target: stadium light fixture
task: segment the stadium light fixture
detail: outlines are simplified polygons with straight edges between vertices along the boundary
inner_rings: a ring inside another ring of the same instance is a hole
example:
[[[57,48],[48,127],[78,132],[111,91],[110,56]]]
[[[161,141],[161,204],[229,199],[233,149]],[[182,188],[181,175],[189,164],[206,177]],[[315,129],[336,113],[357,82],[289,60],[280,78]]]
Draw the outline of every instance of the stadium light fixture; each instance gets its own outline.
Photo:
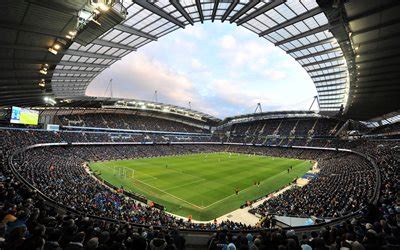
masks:
[[[110,8],[111,7],[101,2],[99,3],[98,3],[97,7],[102,11],[108,11]]]
[[[356,58],[359,58],[361,56],[358,54],[357,53]]]
[[[55,44],[53,47],[53,49],[58,50],[62,47],[58,44]]]
[[[40,86],[38,87],[44,88],[46,83],[45,84],[45,79],[41,79],[41,80],[38,85]]]
[[[44,99],[45,102],[49,104],[54,106],[57,102],[52,98],[51,98],[47,96],[45,96]]]
[[[47,49],[49,50],[48,51],[55,55],[57,55],[58,51],[55,49],[51,47]]]
[[[78,17],[80,22],[83,23],[85,23],[93,19],[93,13],[89,11],[85,10],[80,10],[78,13]],[[70,34],[74,36],[76,35],[76,31],[72,31],[72,34],[70,31]]]
[[[43,74],[44,75],[48,74],[47,73],[47,72],[49,65],[48,64],[44,64],[43,66],[42,64],[41,70],[40,68],[39,73]]]

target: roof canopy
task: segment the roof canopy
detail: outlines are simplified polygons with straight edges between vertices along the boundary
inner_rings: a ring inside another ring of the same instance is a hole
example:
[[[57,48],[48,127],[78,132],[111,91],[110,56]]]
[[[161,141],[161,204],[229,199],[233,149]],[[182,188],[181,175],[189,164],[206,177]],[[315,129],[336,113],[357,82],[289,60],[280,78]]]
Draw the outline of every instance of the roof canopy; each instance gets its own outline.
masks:
[[[296,1],[292,0],[218,1],[187,0],[181,1],[152,1],[138,0],[122,2],[127,11],[126,19],[109,30],[85,46],[73,41],[67,42],[63,50],[57,55],[53,55],[47,50],[62,37],[64,39],[76,21],[78,10],[89,3],[82,0],[59,1],[15,0],[9,2],[6,8],[2,8],[0,18],[3,34],[0,47],[3,57],[2,61],[1,86],[0,105],[28,105],[37,104],[44,95],[54,95],[57,99],[84,97],[87,86],[103,70],[133,51],[173,31],[198,22],[219,20],[236,24],[252,31],[285,51],[297,61],[308,73],[314,82],[318,93],[320,109],[325,114],[343,112],[352,118],[366,119],[399,109],[398,61],[399,55],[398,22],[399,1],[376,1],[372,0],[358,1],[349,1],[345,4],[340,1]],[[47,83],[45,89],[41,90],[37,85],[43,79]],[[48,64],[47,76],[37,73]]]

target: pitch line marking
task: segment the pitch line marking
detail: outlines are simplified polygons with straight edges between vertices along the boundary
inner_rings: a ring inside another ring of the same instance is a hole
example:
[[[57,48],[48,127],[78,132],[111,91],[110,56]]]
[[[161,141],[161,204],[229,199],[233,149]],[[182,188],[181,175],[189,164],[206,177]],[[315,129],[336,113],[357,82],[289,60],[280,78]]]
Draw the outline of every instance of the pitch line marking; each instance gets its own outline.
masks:
[[[225,199],[229,198],[233,196],[236,196],[236,194],[232,194],[232,195],[227,196],[222,199],[208,205],[203,208],[206,209],[213,205],[214,205],[221,202],[222,201],[227,200]],[[287,170],[283,171],[278,174],[273,176],[274,178],[287,172],[285,171]],[[253,188],[254,188],[254,186],[250,186],[246,188],[239,192],[242,192],[248,189]],[[270,176],[269,178],[267,178],[260,182],[260,184],[264,183],[265,182],[271,178]],[[301,164],[303,163],[299,163],[294,166],[297,166]]]
[[[168,195],[177,199],[186,203],[199,209],[203,209],[203,207],[198,206],[187,201],[178,197],[167,192],[151,185],[144,182],[140,180],[136,179],[133,179],[141,183],[157,190]]]
[[[220,200],[219,200],[204,207],[201,207],[194,204],[176,196],[169,193],[165,191],[139,180],[131,177],[128,178],[135,180],[145,185],[155,189],[170,196],[182,201],[188,204],[201,210],[206,209],[231,197],[236,195],[237,194],[233,194],[225,197]],[[206,180],[206,179],[192,175],[184,173],[182,173],[187,175],[199,178],[201,178],[201,180],[194,181],[194,182]],[[240,191],[242,192],[246,190],[254,187],[255,186],[250,186]],[[275,177],[282,174],[287,172],[286,171],[283,171],[279,174],[272,176]],[[265,182],[266,181],[272,177],[268,178],[267,178],[260,182],[260,184]],[[170,169],[178,173],[180,173],[182,172],[180,172],[176,170]],[[294,165],[295,167],[303,163],[299,163],[295,165]],[[153,178],[157,178],[150,175],[148,176],[151,176]],[[187,185],[191,183],[188,183],[184,185]],[[173,189],[171,188],[170,188],[166,190]]]
[[[158,178],[146,173],[139,171],[135,169],[132,169],[135,171],[139,173],[140,174],[141,174],[151,177],[153,179],[157,180]]]
[[[181,187],[196,183],[204,181],[206,179],[199,179],[201,180],[196,180],[185,184],[179,185],[166,189],[165,190],[165,191]]]
[[[207,180],[205,179],[204,178],[189,174],[185,172],[176,170],[174,169],[167,168],[167,170],[174,171],[174,172],[182,174],[193,177],[197,179],[203,180]]]

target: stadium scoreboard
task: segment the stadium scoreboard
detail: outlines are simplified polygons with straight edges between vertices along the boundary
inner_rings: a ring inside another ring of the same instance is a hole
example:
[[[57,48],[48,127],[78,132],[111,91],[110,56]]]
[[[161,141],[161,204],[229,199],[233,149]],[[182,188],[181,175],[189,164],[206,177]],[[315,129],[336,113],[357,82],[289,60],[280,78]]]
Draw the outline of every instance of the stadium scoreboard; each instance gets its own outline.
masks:
[[[26,109],[18,107],[13,106],[12,108],[11,115],[10,123],[18,124],[33,125],[38,125],[39,116],[39,112],[34,110]]]

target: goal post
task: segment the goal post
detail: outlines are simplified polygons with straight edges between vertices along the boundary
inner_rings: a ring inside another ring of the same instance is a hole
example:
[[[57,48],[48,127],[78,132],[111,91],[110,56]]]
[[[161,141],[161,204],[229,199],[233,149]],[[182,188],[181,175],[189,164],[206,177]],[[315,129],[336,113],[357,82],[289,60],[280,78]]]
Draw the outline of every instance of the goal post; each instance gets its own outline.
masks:
[[[135,171],[136,170],[132,169],[126,167],[122,167],[122,177],[125,178],[134,178]]]
[[[134,178],[135,172],[135,170],[133,169],[126,168],[126,172],[127,170],[126,175],[128,178]]]
[[[125,167],[113,165],[112,168],[113,176],[116,176],[120,178],[134,178],[135,174],[135,171],[136,170]]]

